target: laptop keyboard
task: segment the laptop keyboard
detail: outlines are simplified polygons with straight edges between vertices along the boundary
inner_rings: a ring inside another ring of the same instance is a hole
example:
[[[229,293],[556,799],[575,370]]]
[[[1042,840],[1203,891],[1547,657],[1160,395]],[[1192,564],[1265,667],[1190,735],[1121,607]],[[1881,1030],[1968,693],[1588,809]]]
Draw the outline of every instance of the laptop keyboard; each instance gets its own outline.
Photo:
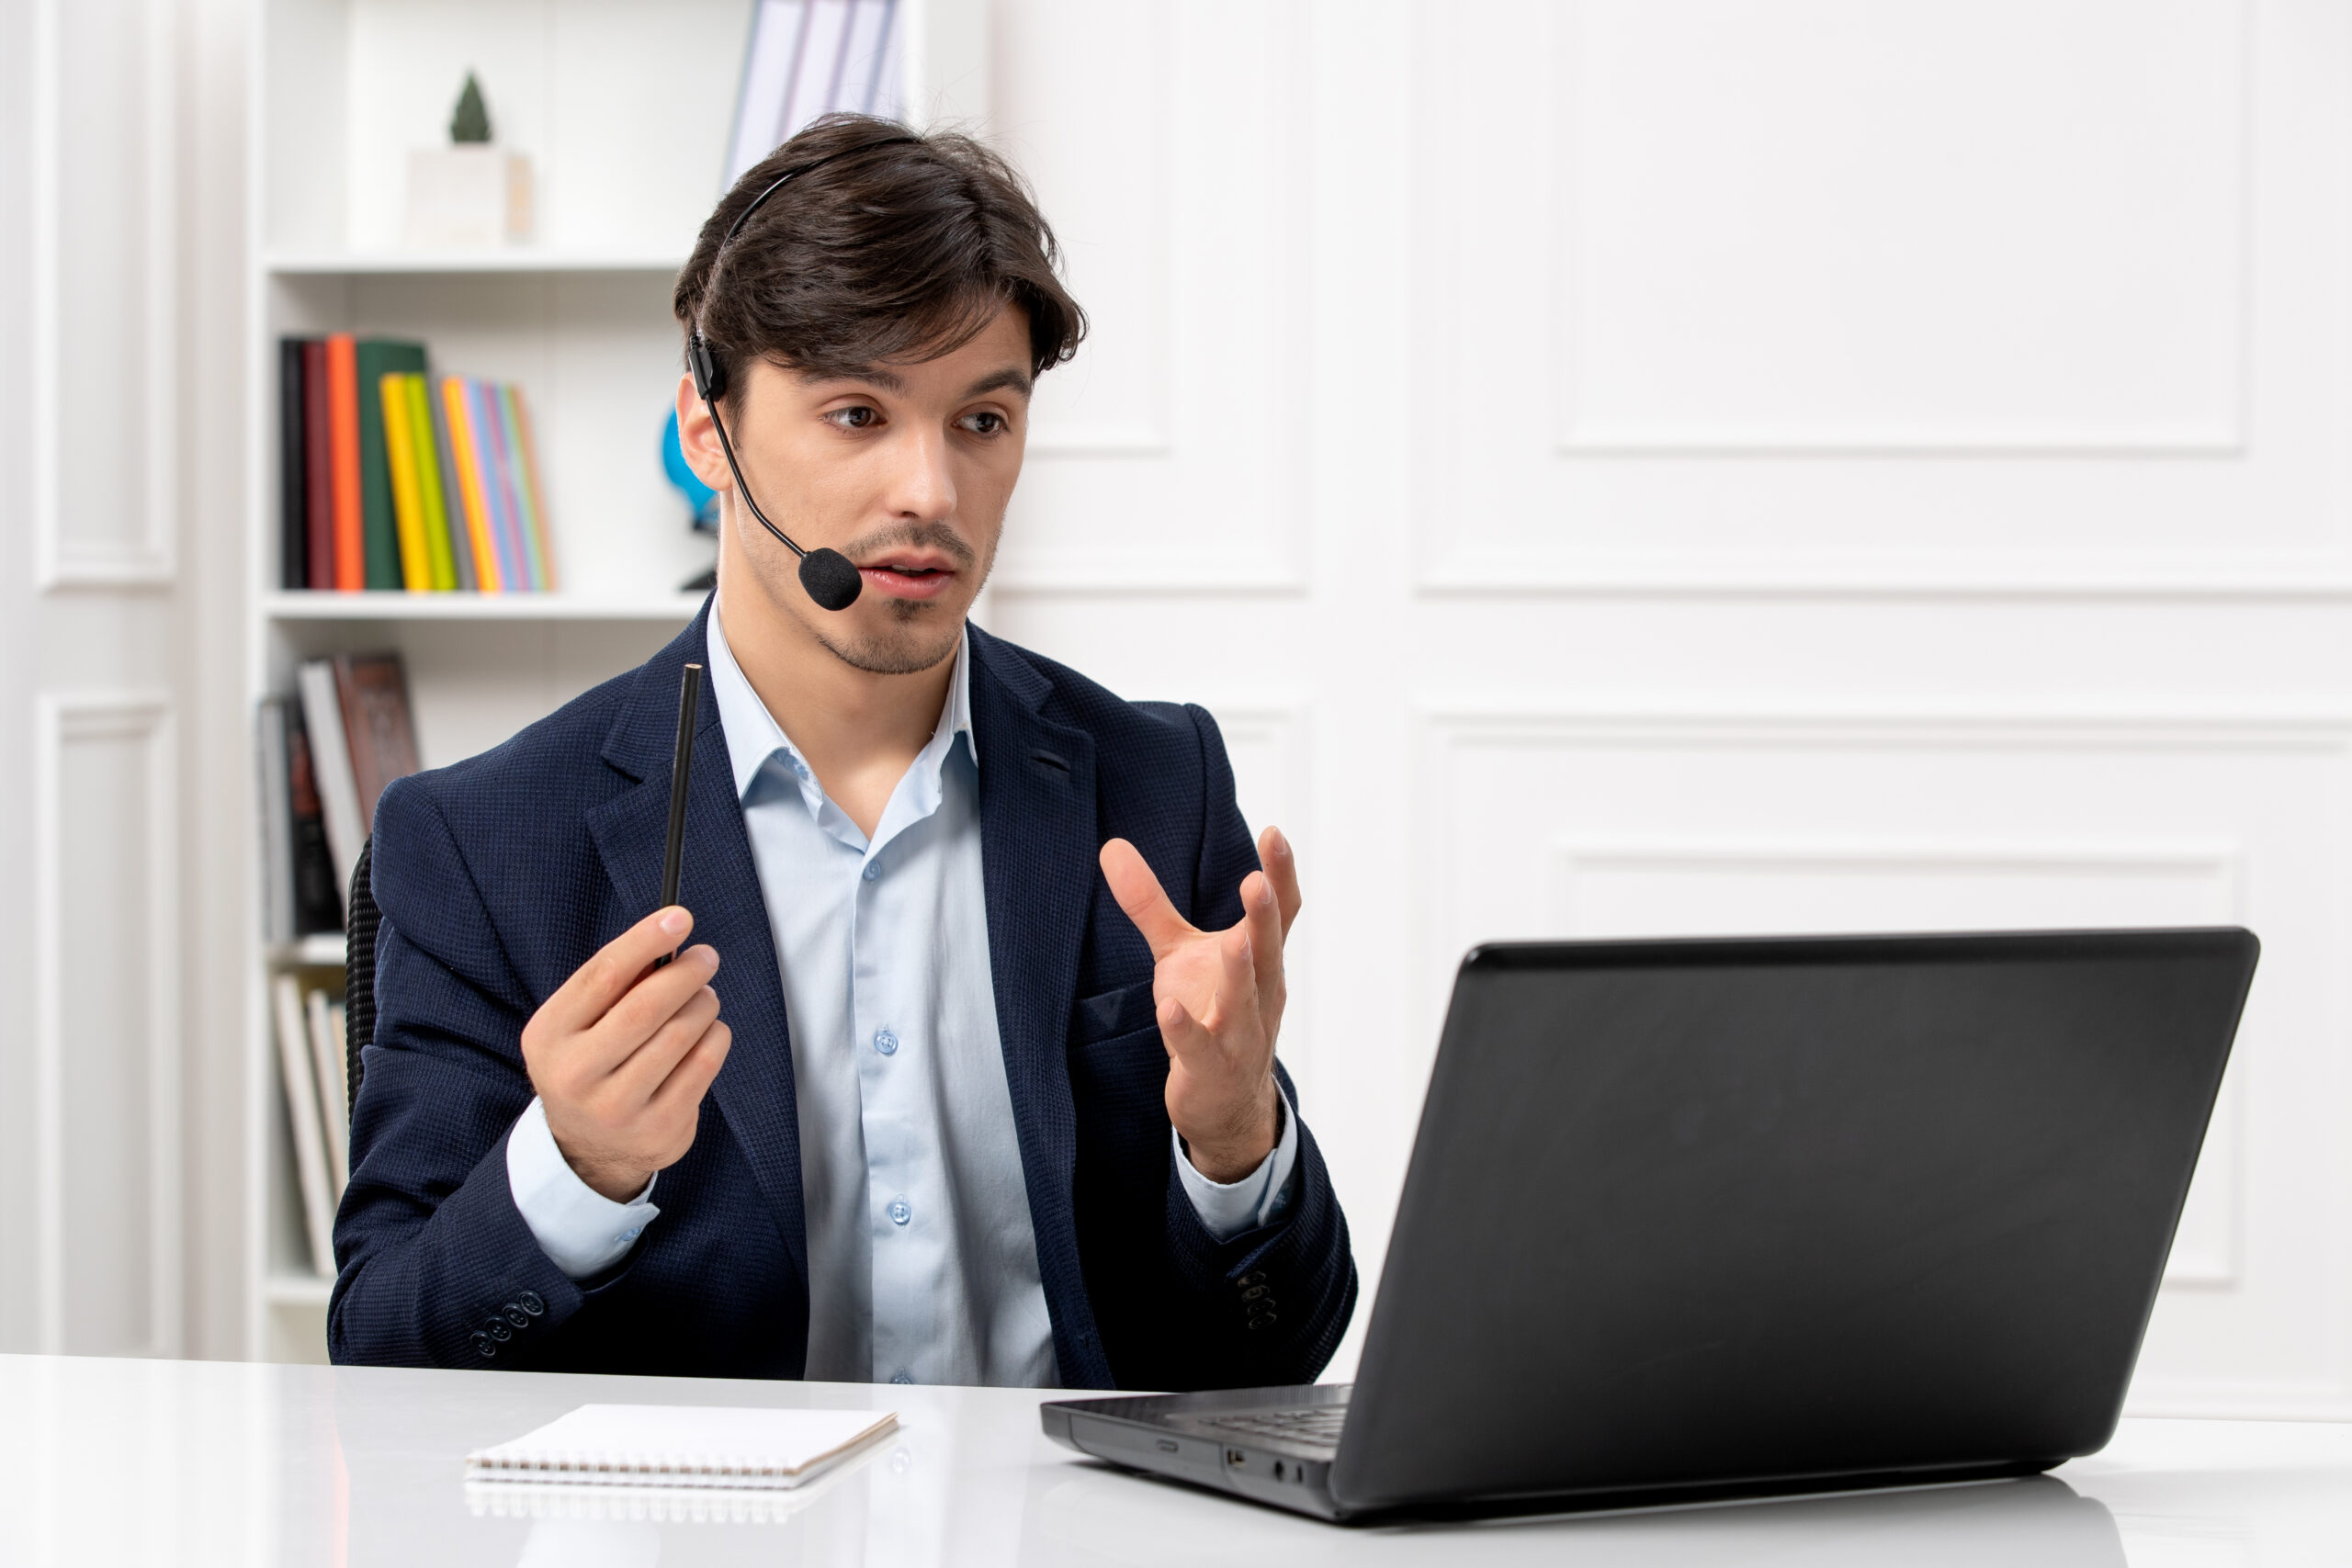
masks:
[[[1196,1417],[1199,1427],[1252,1437],[1334,1452],[1347,1414],[1344,1404],[1283,1410],[1246,1411]]]

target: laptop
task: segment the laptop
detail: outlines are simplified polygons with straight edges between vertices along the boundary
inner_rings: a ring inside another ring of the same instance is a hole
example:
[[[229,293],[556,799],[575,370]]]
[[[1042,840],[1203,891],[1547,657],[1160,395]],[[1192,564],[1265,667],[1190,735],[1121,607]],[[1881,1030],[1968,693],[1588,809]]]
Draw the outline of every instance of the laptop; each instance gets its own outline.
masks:
[[[1329,1519],[1570,1511],[2032,1474],[2105,1446],[2118,1419],[2257,958],[2251,932],[2217,929],[1863,937],[1511,943],[1473,949],[1459,969],[1355,1383],[1068,1400],[1040,1407],[1046,1435],[1100,1460]]]

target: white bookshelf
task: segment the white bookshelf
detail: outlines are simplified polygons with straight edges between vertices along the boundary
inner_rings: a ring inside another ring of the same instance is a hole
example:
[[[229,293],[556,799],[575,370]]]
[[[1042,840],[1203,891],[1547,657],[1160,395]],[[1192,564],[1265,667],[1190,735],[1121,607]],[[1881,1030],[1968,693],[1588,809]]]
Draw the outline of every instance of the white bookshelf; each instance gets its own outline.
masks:
[[[267,620],[282,624],[312,622],[354,623],[429,621],[526,622],[642,622],[681,625],[695,613],[702,599],[700,593],[654,592],[639,595],[558,592],[496,594],[367,592],[332,593],[278,592],[265,594],[263,612]]]
[[[248,134],[246,683],[249,704],[288,690],[304,658],[395,648],[406,660],[421,761],[439,767],[487,748],[597,682],[640,662],[686,623],[700,599],[678,587],[711,564],[712,545],[689,530],[684,502],[661,476],[658,442],[680,368],[679,335],[668,306],[674,276],[718,191],[751,6],[747,0],[662,0],[662,5],[579,5],[561,0],[254,0],[255,53]],[[529,398],[541,461],[559,591],[535,594],[317,593],[282,590],[278,578],[277,339],[337,331],[418,338],[438,369],[517,382]],[[267,997],[270,977],[288,969],[338,990],[345,947],[339,935],[276,944],[262,940],[256,877],[248,924],[245,1346],[254,1359],[322,1360],[328,1283],[311,1269],[300,1211]],[[499,142],[533,159],[537,226],[531,243],[479,252],[406,251],[399,236],[407,150],[439,144],[466,70],[479,74]],[[986,0],[920,0],[903,5],[909,101],[924,119],[978,120],[986,111]]]

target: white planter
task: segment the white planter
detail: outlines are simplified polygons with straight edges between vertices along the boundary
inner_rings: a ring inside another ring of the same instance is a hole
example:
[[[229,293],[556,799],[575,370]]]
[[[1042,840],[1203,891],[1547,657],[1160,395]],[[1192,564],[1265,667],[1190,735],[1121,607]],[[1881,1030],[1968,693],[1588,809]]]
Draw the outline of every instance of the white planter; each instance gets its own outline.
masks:
[[[489,247],[528,241],[533,220],[531,172],[529,157],[486,143],[414,150],[409,155],[405,241],[413,248]]]

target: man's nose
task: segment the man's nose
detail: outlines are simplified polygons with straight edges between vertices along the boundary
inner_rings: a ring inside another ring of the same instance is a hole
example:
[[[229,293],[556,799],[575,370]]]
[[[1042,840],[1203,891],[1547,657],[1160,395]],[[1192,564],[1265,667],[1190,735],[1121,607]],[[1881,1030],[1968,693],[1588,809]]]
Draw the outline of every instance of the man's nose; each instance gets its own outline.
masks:
[[[889,505],[895,514],[922,522],[944,521],[955,514],[956,492],[945,436],[935,431],[915,431],[909,434],[894,452]]]

